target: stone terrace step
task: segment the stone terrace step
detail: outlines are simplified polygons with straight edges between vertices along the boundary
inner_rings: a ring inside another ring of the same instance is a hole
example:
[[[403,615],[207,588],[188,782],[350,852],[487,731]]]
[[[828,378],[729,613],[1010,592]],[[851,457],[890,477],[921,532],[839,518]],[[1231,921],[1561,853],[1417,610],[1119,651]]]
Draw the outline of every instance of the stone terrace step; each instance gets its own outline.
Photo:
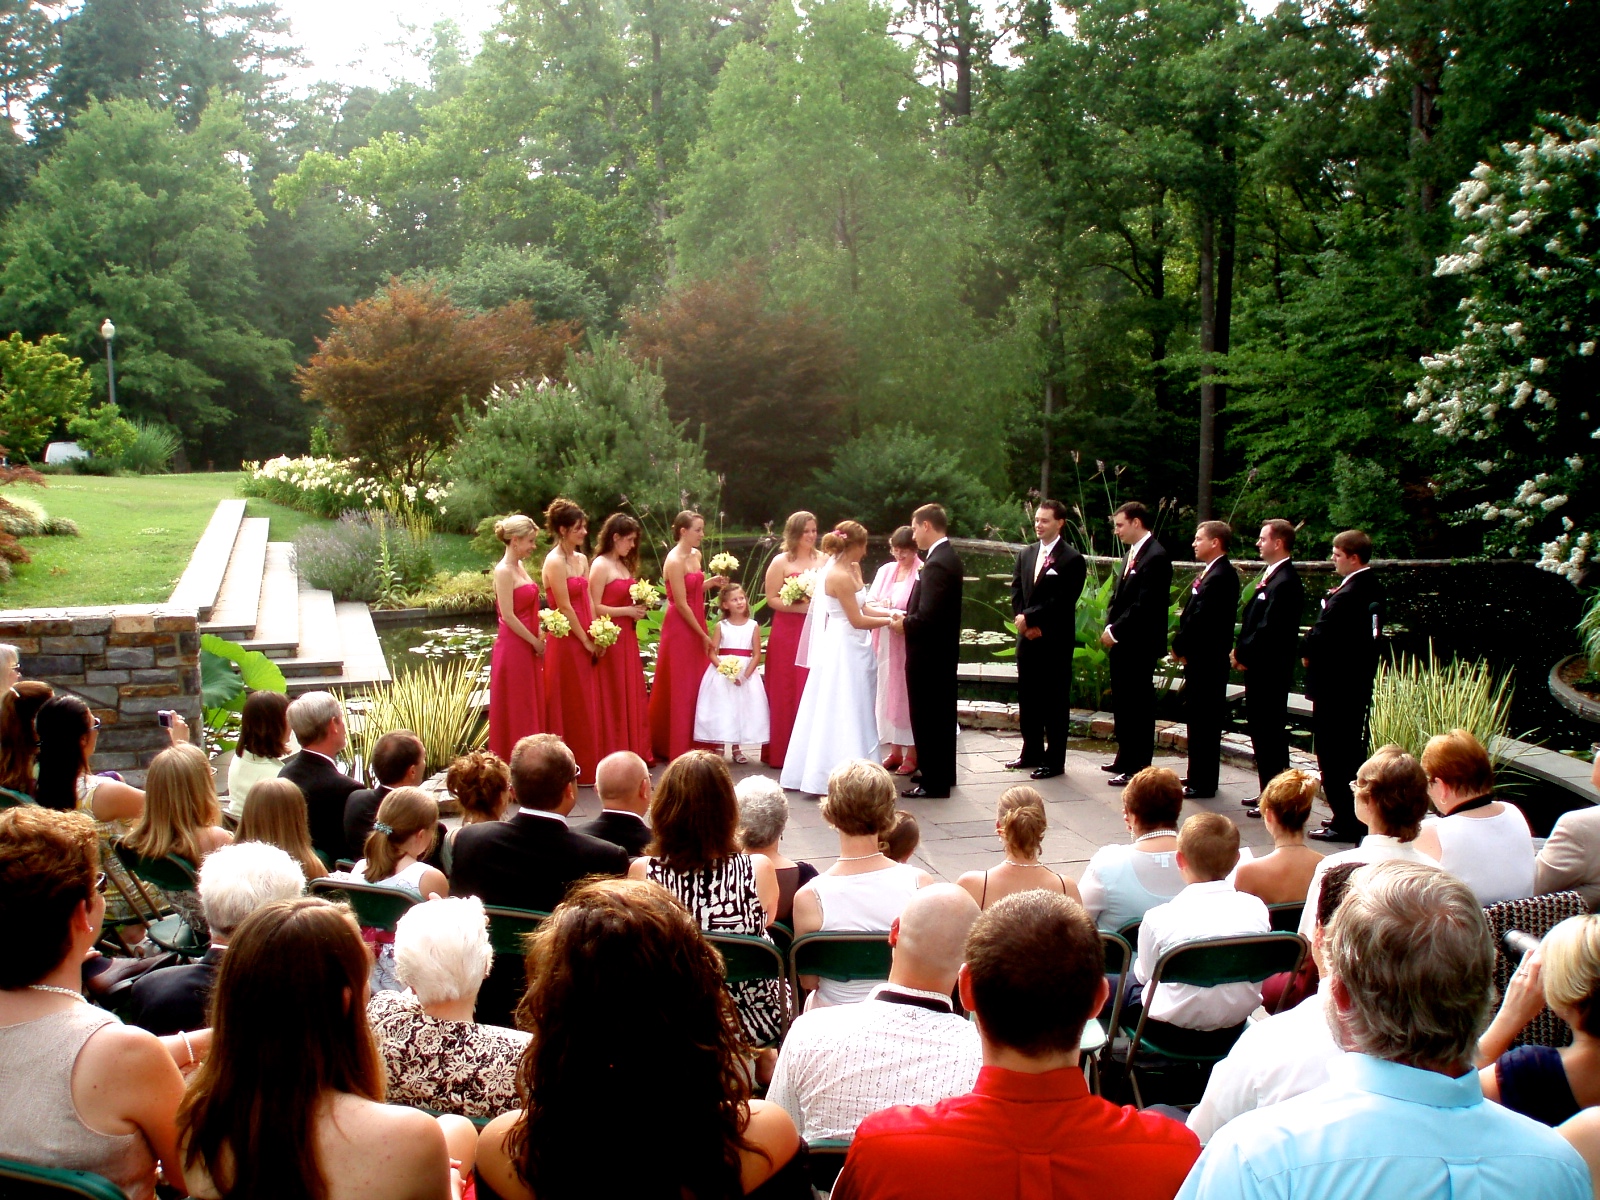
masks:
[[[258,621],[250,636],[240,643],[246,648],[259,651],[274,659],[292,658],[296,653],[300,638],[299,599],[299,583],[294,564],[292,542],[267,542],[265,549],[264,574],[261,583]]]
[[[195,610],[201,622],[210,621],[245,513],[246,500],[228,499],[219,502],[168,602],[171,607]]]
[[[388,682],[391,677],[368,607],[361,602],[340,602],[335,605],[339,632],[343,649],[343,672],[316,676],[303,676],[287,679],[289,694],[299,694],[306,691],[341,689],[347,692],[364,691],[375,684]]]
[[[210,619],[201,622],[199,631],[235,641],[250,637],[258,624],[262,595],[262,586],[270,521],[266,518],[247,518],[241,522]]]
[[[280,660],[278,664],[289,681],[291,692],[316,689],[295,686],[300,678],[338,676],[343,672],[343,647],[334,598],[330,591],[312,588],[302,578],[298,585],[298,604],[300,640],[293,657]]]

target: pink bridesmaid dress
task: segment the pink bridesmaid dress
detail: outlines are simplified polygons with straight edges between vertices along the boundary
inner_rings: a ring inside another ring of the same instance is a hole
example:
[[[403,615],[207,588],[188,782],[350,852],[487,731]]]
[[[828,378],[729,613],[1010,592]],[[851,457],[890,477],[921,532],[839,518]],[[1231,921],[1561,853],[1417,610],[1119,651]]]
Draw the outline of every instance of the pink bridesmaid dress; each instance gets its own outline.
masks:
[[[563,739],[578,761],[580,784],[592,784],[600,756],[597,693],[597,674],[595,662],[574,633],[564,637],[547,637],[547,709],[550,731]],[[593,618],[587,578],[568,576],[567,585],[573,611],[585,633]]]
[[[701,635],[706,629],[704,618],[704,573],[696,571],[684,575],[684,589],[687,605],[696,618],[699,630],[691,629],[669,597],[660,639],[654,683],[650,694],[648,711],[655,760],[666,762],[694,748],[694,719],[701,678],[711,666]]]
[[[491,751],[503,760],[509,762],[513,748],[520,738],[547,731],[544,662],[532,645],[507,627],[503,614],[499,614],[498,632],[492,651],[489,714],[489,744]],[[532,582],[518,586],[513,593],[513,613],[531,632],[538,633],[539,585]]]
[[[599,753],[602,758],[616,751],[630,750],[649,762],[653,758],[648,711],[647,689],[634,618],[612,616],[620,631],[618,639],[600,658],[596,669],[600,739]],[[610,580],[602,594],[602,605],[609,607],[628,607],[634,604],[629,591],[635,580],[626,577]]]
[[[769,740],[762,753],[762,762],[770,766],[782,767],[809,671],[795,664],[806,613],[774,611],[770,631],[764,651],[764,681],[769,708],[770,728]],[[797,577],[803,572],[789,572],[785,579]]]

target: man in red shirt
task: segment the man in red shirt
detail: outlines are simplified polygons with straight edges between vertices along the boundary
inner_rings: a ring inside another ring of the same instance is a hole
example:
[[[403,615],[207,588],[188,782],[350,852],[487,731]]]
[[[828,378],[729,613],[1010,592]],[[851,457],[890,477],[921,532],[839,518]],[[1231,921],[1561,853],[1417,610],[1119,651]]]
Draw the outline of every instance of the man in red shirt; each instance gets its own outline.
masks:
[[[963,1005],[976,1014],[984,1062],[973,1092],[930,1106],[899,1106],[872,1115],[859,1126],[832,1200],[968,1200],[975,1196],[1023,1200],[1172,1200],[1200,1152],[1197,1138],[1180,1123],[1090,1095],[1079,1062],[1079,1042],[1086,1019],[1102,1007],[1108,994],[1101,937],[1082,906],[1056,893],[1029,891],[1005,898],[980,916],[968,939],[958,984]]]

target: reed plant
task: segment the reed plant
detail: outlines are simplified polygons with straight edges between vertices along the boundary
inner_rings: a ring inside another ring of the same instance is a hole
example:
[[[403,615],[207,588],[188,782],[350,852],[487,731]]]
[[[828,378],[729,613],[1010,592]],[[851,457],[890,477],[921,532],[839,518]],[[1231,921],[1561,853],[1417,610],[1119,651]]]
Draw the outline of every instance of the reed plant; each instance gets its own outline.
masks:
[[[478,703],[483,663],[480,656],[425,660],[395,678],[391,683],[365,697],[348,699],[346,709],[361,718],[350,723],[350,739],[353,752],[363,763],[370,762],[372,750],[380,736],[397,729],[409,729],[420,737],[426,749],[426,772],[430,774],[449,765],[459,754],[485,746],[488,732],[485,712]]]
[[[1496,675],[1486,662],[1461,660],[1439,664],[1430,641],[1426,660],[1403,655],[1395,661],[1381,664],[1375,684],[1369,722],[1371,749],[1394,743],[1417,757],[1431,737],[1458,729],[1467,730],[1488,748],[1494,738],[1507,735],[1514,689],[1511,674]]]

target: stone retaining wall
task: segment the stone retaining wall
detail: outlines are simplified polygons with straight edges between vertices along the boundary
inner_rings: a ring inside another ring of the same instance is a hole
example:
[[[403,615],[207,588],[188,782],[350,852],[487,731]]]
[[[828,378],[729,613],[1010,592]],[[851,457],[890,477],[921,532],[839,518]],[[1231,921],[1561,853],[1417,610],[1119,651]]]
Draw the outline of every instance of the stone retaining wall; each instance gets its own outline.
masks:
[[[146,766],[170,741],[156,714],[168,708],[182,714],[197,739],[201,728],[199,636],[195,611],[161,606],[118,606],[0,611],[0,640],[19,648],[22,677],[50,683],[59,693],[82,697],[102,723],[91,767],[96,771],[117,770],[133,785],[143,787]]]

